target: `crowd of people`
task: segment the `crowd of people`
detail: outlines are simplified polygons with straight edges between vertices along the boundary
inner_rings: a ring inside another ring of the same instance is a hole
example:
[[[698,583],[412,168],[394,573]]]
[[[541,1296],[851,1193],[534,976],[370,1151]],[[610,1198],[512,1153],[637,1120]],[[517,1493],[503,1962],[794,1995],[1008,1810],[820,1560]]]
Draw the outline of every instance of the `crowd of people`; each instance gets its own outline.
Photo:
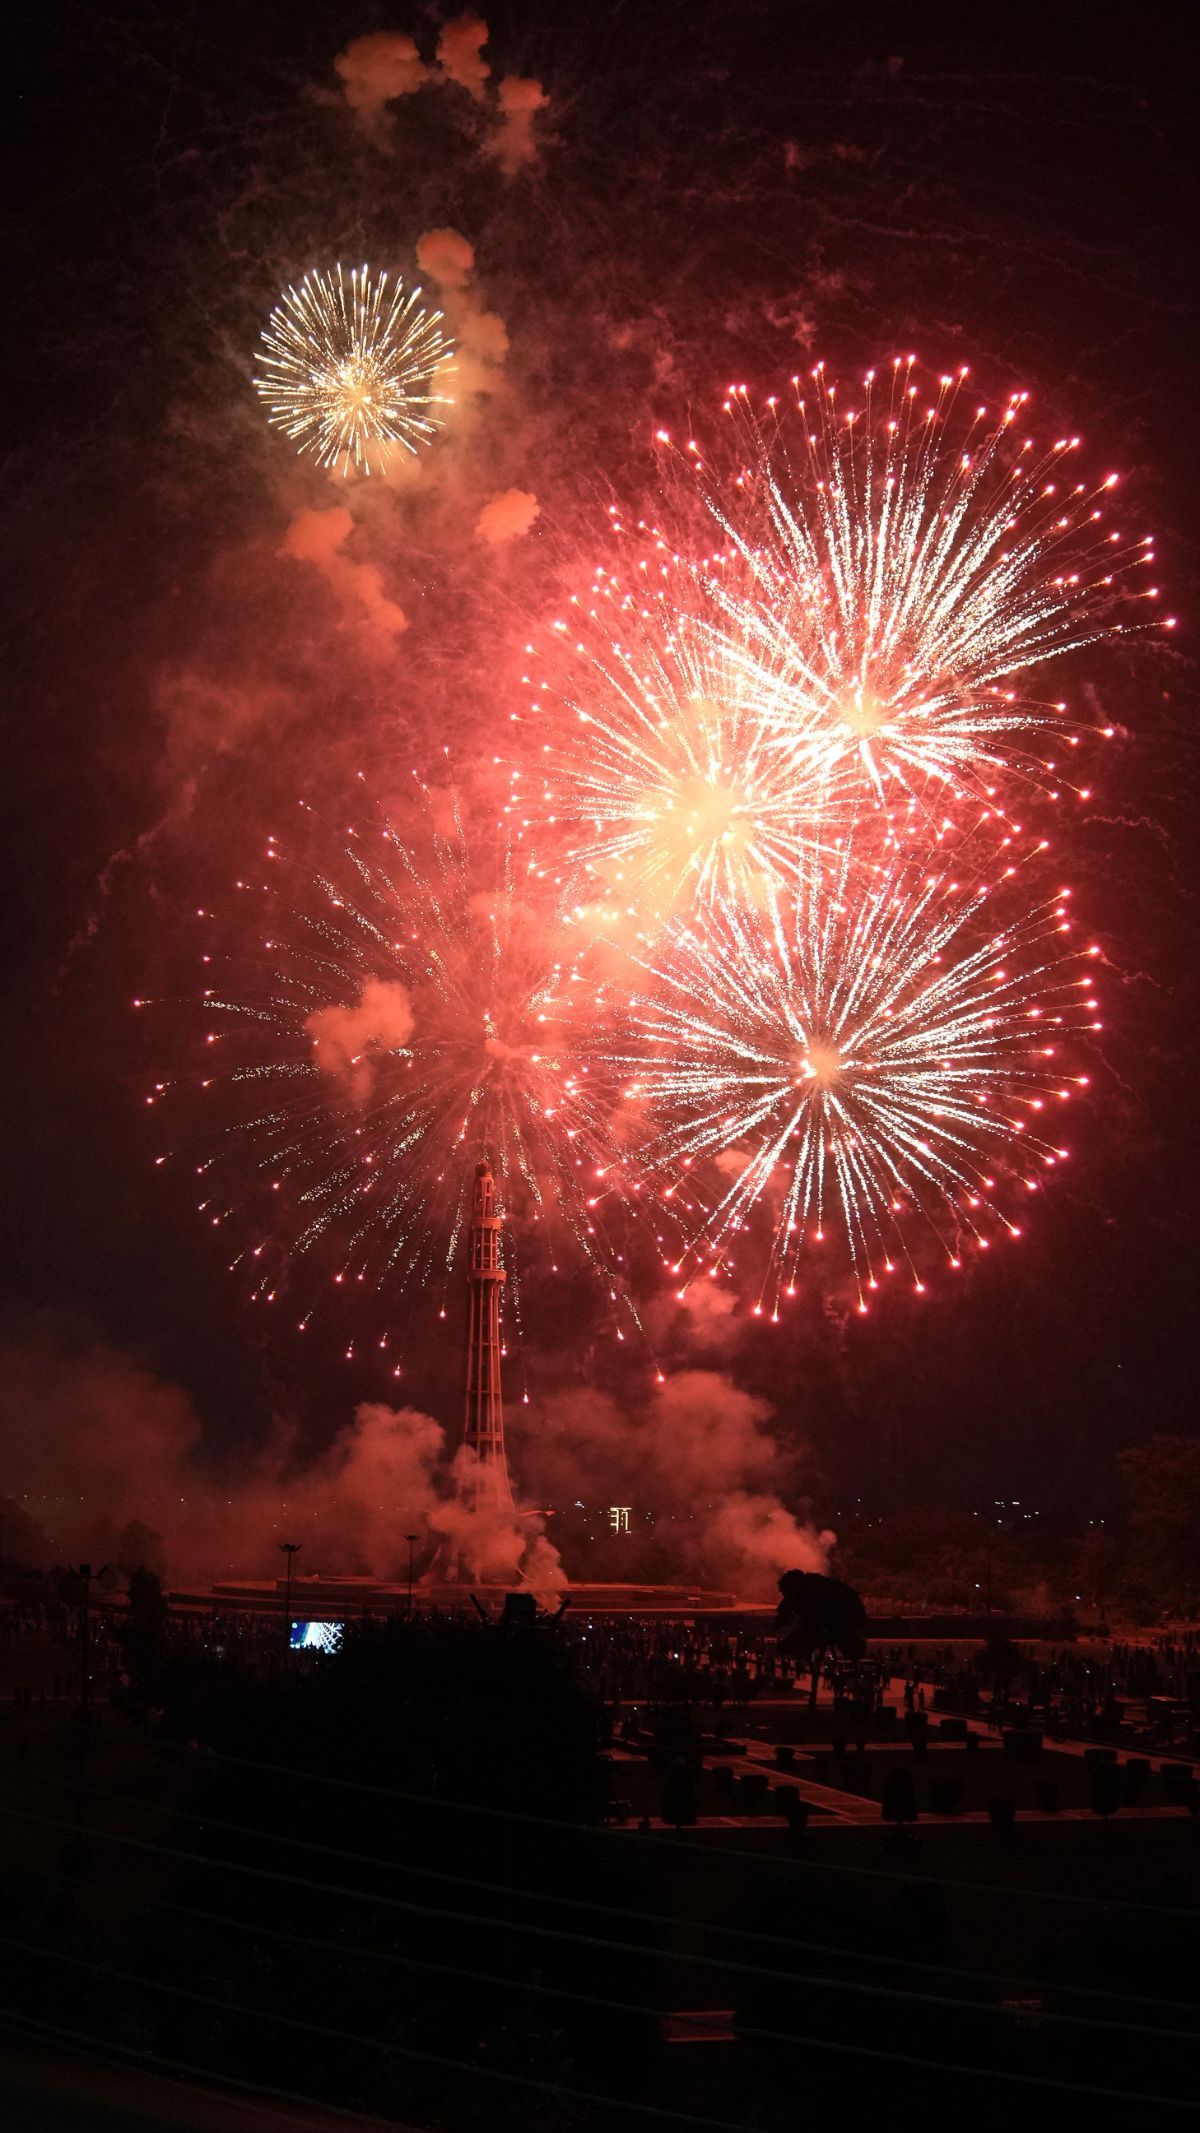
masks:
[[[937,1704],[968,1702],[985,1686],[997,1713],[1016,1707],[1041,1712],[1056,1731],[1085,1735],[1119,1727],[1133,1703],[1183,1731],[1200,1731],[1200,1637],[1190,1628],[1133,1641],[1015,1647],[1001,1638],[981,1650],[979,1641],[874,1645],[856,1659],[828,1658],[821,1673],[835,1700],[878,1709],[892,1699],[908,1719]],[[812,1682],[807,1658],[779,1642],[772,1616],[683,1620],[575,1614],[568,1610],[553,1629],[574,1647],[604,1706],[692,1704],[742,1716],[754,1700],[807,1693]],[[0,1695],[20,1707],[80,1700],[84,1616],[56,1595],[0,1605]],[[170,1613],[169,1636],[176,1644],[230,1654],[271,1669],[287,1662],[287,1627],[282,1612],[187,1609]],[[92,1603],[87,1620],[86,1668],[91,1698],[101,1701],[122,1677],[121,1612]]]
[[[1058,1733],[1086,1738],[1117,1734],[1132,1721],[1169,1741],[1200,1737],[1200,1642],[1190,1629],[1137,1642],[1018,1647],[1005,1640],[876,1645],[857,1660],[828,1656],[821,1668],[823,1684],[835,1702],[876,1710],[893,1701],[908,1725],[937,1708],[975,1708],[999,1725],[1025,1716]],[[778,1643],[771,1619],[735,1622],[587,1619],[569,1629],[606,1706],[692,1704],[743,1716],[756,1699],[807,1693],[812,1681],[807,1661]]]

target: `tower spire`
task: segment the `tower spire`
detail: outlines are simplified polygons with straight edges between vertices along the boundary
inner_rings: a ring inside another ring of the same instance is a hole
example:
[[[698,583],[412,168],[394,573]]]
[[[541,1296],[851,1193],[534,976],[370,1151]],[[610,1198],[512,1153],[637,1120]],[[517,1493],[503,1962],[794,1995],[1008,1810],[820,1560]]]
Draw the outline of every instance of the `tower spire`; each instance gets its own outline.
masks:
[[[507,1275],[499,1260],[501,1222],[496,1212],[494,1175],[486,1157],[476,1165],[469,1241],[467,1354],[463,1443],[474,1452],[473,1487],[476,1500],[486,1499],[508,1509],[514,1508],[504,1440],[499,1317],[500,1292]]]

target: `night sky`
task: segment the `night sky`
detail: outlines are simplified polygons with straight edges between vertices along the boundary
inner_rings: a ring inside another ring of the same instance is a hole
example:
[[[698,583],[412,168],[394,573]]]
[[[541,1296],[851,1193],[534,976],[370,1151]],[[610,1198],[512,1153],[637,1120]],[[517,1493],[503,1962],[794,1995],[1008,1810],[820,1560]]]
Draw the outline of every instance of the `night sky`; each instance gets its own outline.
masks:
[[[1074,654],[1064,681],[1118,729],[1061,834],[1081,907],[1105,950],[1103,1052],[1064,1173],[1040,1200],[1020,1247],[919,1303],[907,1292],[860,1324],[814,1287],[785,1329],[745,1322],[706,1348],[648,1298],[664,1370],[703,1369],[771,1404],[784,1496],[808,1495],[822,1525],[846,1502],[979,1504],[1001,1495],[1089,1515],[1113,1500],[1113,1452],[1149,1432],[1192,1428],[1195,1336],[1195,577],[1194,76],[1180,9],[823,4],[486,6],[492,79],[479,96],[436,80],[374,112],[349,108],[334,56],[370,31],[408,31],[428,63],[449,10],[270,4],[162,7],[116,3],[27,13],[6,67],[11,167],[5,215],[10,380],[5,475],[4,1320],[6,1413],[22,1447],[0,1488],[68,1489],[78,1432],[63,1422],[97,1368],[150,1406],[137,1460],[154,1461],[154,1382],[172,1414],[196,1417],[198,1469],[231,1484],[279,1429],[301,1462],[337,1436],[357,1402],[396,1398],[390,1377],[340,1362],[336,1325],[297,1340],[245,1304],[195,1206],[184,1163],[156,1171],[155,1154],[186,1139],[186,1106],[169,1132],[143,1099],[155,1080],[180,1072],[195,1025],[192,911],[219,900],[303,801],[337,824],[360,769],[384,797],[446,746],[482,788],[529,632],[598,552],[607,504],[653,508],[653,429],[706,418],[733,377],[767,392],[816,359],[848,374],[912,348],[935,370],[968,362],[992,392],[1028,387],[1041,430],[1082,432],[1092,461],[1121,467],[1126,511],[1159,536],[1160,578],[1182,622],[1175,641]],[[281,552],[300,513],[347,499],[265,425],[249,381],[253,343],[280,288],[314,264],[366,259],[410,272],[419,236],[448,226],[473,247],[474,267],[451,297],[473,365],[467,419],[414,487],[354,491],[351,553],[409,625],[391,633],[365,587]],[[646,1364],[614,1361],[602,1313],[573,1286],[530,1296],[539,1329],[522,1360],[533,1400],[514,1417],[532,1485],[561,1485],[537,1457],[539,1419],[596,1379],[647,1428]],[[402,1399],[449,1422],[457,1413],[457,1347],[417,1306]],[[499,153],[498,78],[541,84],[530,153]],[[529,534],[491,548],[472,533],[483,502],[514,487],[537,495]],[[116,1462],[104,1482],[105,1509],[135,1515],[158,1500]]]

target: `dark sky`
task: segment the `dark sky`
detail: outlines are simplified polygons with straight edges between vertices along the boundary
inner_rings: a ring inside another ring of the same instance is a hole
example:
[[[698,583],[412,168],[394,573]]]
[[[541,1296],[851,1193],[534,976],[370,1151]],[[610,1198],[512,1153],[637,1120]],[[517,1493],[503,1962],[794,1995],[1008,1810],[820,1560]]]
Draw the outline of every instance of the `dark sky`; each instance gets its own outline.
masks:
[[[1161,575],[1183,623],[1171,652],[1093,650],[1073,672],[1120,731],[1069,831],[1072,879],[1106,953],[1104,1059],[1063,1176],[1016,1253],[922,1313],[906,1296],[861,1326],[812,1298],[787,1336],[752,1332],[718,1358],[668,1346],[668,1363],[705,1362],[773,1402],[781,1439],[800,1443],[822,1517],[844,1496],[974,1503],[1020,1493],[1050,1508],[1107,1503],[1113,1450],[1150,1431],[1192,1428],[1196,1312],[1194,530],[1200,485],[1195,421],[1194,67],[1180,8],[867,6],[760,1],[485,7],[494,73],[542,83],[537,159],[506,175],[486,149],[495,114],[456,89],[426,87],[365,128],[341,98],[333,57],[356,35],[402,28],[432,54],[438,10],[285,4],[129,5],[32,9],[8,32],[5,132],[13,152],[4,216],[10,377],[5,481],[4,1265],[9,1344],[106,1342],[192,1398],[214,1457],[231,1458],[283,1413],[315,1444],[388,1384],[336,1364],[336,1328],[301,1351],[245,1308],[180,1176],[162,1177],[144,1093],[182,1055],[186,913],[218,895],[303,797],[336,819],[357,768],[380,787],[450,742],[466,765],[484,765],[529,622],[543,615],[571,555],[592,556],[606,502],[651,491],[650,432],[712,405],[731,376],[771,386],[818,357],[851,370],[911,347],[937,369],[966,361],[996,389],[1027,385],[1049,432],[1066,422],[1127,476],[1128,508],[1160,537]],[[334,586],[280,552],[290,522],[329,495],[263,424],[248,383],[250,350],[280,286],[315,260],[409,261],[420,233],[449,224],[474,246],[471,312],[500,314],[509,339],[440,491],[359,506],[355,544],[411,624],[393,643],[351,625]],[[596,1372],[600,1335],[576,1300],[547,1309],[529,1373],[545,1393]],[[470,531],[481,500],[512,485],[537,492],[542,515],[523,547],[482,554]],[[420,1332],[405,1397],[452,1414],[457,1360]]]

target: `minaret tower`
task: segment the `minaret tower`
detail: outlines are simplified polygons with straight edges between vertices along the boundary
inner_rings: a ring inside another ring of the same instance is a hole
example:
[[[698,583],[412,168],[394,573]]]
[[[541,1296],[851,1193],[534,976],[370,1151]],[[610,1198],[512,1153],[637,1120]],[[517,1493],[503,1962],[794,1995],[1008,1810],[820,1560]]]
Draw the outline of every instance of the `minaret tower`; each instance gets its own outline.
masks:
[[[483,1497],[511,1511],[513,1501],[504,1443],[499,1315],[500,1291],[507,1275],[500,1263],[500,1221],[495,1208],[495,1180],[490,1164],[485,1158],[476,1165],[470,1238],[466,1384],[463,1443],[475,1453],[474,1490],[477,1501]]]

